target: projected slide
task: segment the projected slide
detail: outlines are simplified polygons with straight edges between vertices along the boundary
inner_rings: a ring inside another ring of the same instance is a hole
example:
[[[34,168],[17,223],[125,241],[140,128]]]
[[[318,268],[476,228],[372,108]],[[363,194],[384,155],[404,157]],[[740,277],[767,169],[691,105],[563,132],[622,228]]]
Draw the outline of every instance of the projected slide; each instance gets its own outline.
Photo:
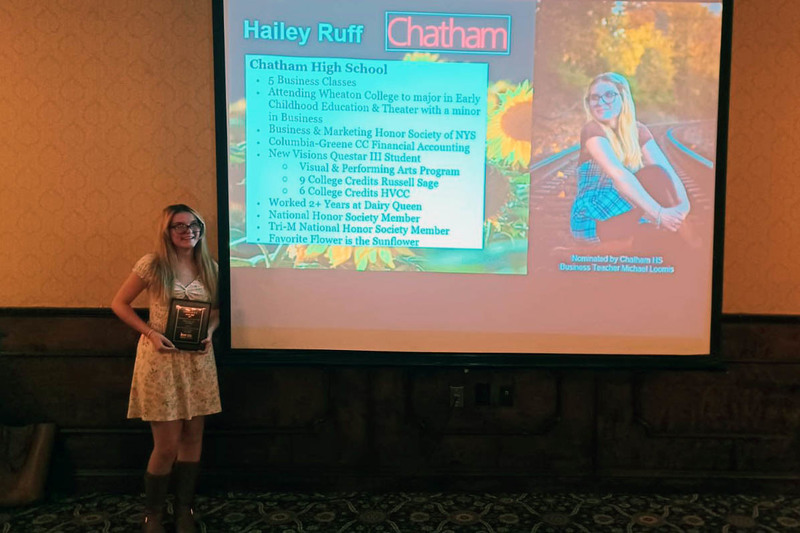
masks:
[[[473,3],[451,11],[388,10],[390,3],[315,4],[308,12],[286,3],[228,2],[230,175],[236,177],[231,190],[232,267],[511,274],[526,274],[530,210],[528,204],[532,64],[530,60],[534,22],[534,5],[506,1],[507,9]],[[517,123],[504,132],[497,115],[512,109]],[[521,29],[519,38],[512,34],[512,22]]]
[[[487,64],[458,63],[437,65],[424,63],[247,55],[245,76],[248,107],[246,138],[256,139],[255,156],[247,159],[246,182],[247,241],[252,243],[368,247],[482,248],[486,116]],[[453,88],[451,79],[462,79],[466,82]],[[291,68],[292,75],[275,73]]]
[[[220,0],[224,48],[224,105],[226,112],[227,195],[219,213],[227,231],[226,262],[232,349],[273,349],[440,353],[701,355],[710,353],[714,227],[718,173],[720,67],[724,2],[583,0],[448,0],[426,1]]]

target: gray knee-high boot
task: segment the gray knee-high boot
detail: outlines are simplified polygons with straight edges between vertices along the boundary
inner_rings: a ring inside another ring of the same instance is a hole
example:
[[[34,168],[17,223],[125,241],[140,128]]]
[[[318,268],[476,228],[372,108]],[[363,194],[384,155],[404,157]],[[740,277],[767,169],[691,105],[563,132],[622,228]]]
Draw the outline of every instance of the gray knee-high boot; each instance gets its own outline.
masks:
[[[183,462],[179,461],[174,464],[173,470],[175,477],[175,494],[176,498],[175,507],[175,524],[177,533],[196,533],[196,527],[193,508],[196,484],[199,472],[199,462]]]
[[[144,477],[145,491],[145,512],[143,525],[142,529],[143,533],[165,533],[162,523],[163,512],[169,485],[170,475],[154,475],[146,472]]]

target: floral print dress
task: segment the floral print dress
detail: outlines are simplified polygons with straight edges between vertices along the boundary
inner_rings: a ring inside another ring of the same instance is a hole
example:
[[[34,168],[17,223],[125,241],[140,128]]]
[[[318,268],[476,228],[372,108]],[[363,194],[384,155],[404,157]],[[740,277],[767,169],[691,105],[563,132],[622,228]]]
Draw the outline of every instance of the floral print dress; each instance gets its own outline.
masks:
[[[146,336],[141,335],[138,342],[129,402],[128,418],[140,418],[146,421],[160,421],[187,420],[197,416],[217,413],[221,411],[218,381],[213,347],[206,353],[183,351],[160,353]],[[139,260],[132,270],[147,283],[150,302],[149,309],[149,326],[161,333],[165,331],[168,312],[168,303],[160,300],[154,296],[152,289],[153,276],[151,266],[155,258],[154,254],[148,254]],[[209,294],[198,278],[185,286],[176,280],[173,289],[173,298],[209,301]]]

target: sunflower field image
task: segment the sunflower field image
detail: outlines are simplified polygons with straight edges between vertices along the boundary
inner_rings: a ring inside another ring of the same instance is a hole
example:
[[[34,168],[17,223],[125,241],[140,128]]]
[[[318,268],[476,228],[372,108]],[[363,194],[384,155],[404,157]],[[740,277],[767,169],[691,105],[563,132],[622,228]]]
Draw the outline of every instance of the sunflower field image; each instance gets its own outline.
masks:
[[[434,272],[523,275],[528,273],[528,243],[530,227],[530,175],[532,115],[534,91],[531,79],[531,65],[527,64],[527,75],[516,79],[491,79],[492,69],[486,82],[485,158],[482,239],[482,248],[433,248],[397,246],[355,246],[316,244],[264,244],[248,243],[246,233],[246,158],[248,147],[245,132],[246,101],[242,99],[229,105],[229,186],[230,268],[277,269],[314,269],[360,271]],[[396,56],[395,61],[453,64],[454,58],[433,53],[411,52]],[[477,241],[478,219],[476,215],[474,235]],[[458,90],[458,81],[453,79],[453,91]]]

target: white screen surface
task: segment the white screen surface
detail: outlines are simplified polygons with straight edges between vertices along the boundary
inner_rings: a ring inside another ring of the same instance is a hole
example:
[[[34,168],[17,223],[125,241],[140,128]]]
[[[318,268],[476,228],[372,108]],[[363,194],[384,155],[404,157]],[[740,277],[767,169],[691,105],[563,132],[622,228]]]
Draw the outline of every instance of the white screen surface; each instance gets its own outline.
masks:
[[[368,2],[260,2],[228,0],[224,8],[228,158],[228,202],[231,344],[232,349],[300,349],[464,353],[707,354],[710,342],[713,225],[722,3],[616,2],[585,0],[408,3]],[[640,161],[626,161],[625,143],[637,145]],[[623,87],[595,77],[610,72],[624,80]],[[656,166],[664,172],[655,178],[638,168]]]

